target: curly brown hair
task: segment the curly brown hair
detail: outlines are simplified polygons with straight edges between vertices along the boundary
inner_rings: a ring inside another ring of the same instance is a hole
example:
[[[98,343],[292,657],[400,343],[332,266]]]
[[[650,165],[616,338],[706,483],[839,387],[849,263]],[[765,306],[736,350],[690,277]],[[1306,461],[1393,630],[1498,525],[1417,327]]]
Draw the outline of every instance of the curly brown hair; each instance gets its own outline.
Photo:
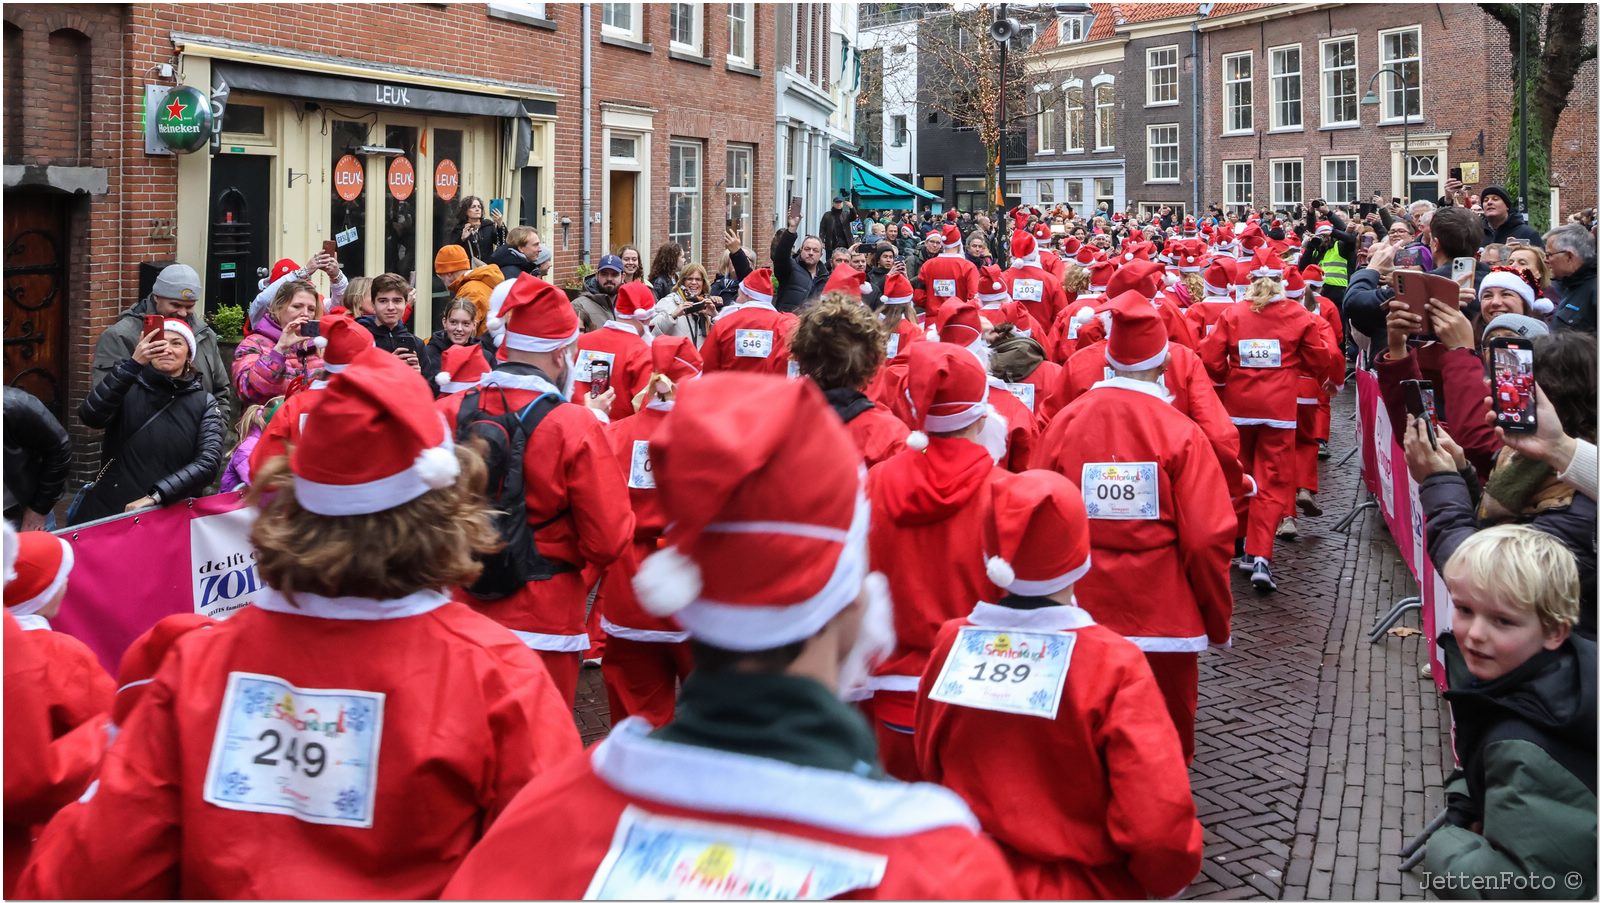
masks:
[[[885,360],[886,336],[870,309],[842,293],[828,292],[802,314],[789,343],[789,349],[801,373],[811,378],[824,390],[836,388],[863,389]]]
[[[387,510],[363,516],[325,516],[310,512],[298,503],[286,456],[269,460],[251,487],[250,500],[261,512],[251,531],[259,572],[266,582],[292,601],[296,591],[332,597],[351,596],[381,600],[399,598],[424,589],[444,590],[473,583],[483,568],[478,558],[498,550],[500,542],[483,497],[488,473],[477,449],[458,445],[455,452],[462,470],[454,486],[428,492],[413,501]]]
[[[1066,269],[1061,280],[1062,287],[1064,291],[1075,294],[1080,294],[1089,286],[1090,273],[1087,268],[1075,265],[1069,265]]]

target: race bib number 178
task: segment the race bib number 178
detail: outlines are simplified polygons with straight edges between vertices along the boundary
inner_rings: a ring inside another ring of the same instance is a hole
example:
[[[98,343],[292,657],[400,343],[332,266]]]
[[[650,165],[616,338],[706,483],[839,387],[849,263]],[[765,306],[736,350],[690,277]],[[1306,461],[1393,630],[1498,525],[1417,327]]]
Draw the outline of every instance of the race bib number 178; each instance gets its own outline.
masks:
[[[372,828],[385,694],[358,690],[298,688],[275,676],[232,671],[222,702],[203,791],[204,801],[226,809],[288,815],[306,822]]]
[[[958,706],[1055,719],[1076,639],[1075,634],[1067,633],[967,626],[961,628],[928,698]]]

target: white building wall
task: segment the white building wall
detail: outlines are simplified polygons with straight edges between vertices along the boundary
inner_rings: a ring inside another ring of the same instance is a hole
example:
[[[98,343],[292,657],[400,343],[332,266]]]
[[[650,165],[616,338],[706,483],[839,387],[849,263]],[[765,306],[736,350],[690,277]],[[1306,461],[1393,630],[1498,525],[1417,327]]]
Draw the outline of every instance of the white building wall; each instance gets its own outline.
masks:
[[[916,109],[917,71],[916,21],[863,29],[859,31],[862,50],[880,48],[883,52],[884,79],[882,116],[883,130],[882,140],[884,169],[915,184],[913,168],[919,120]],[[895,146],[894,119],[896,115],[906,116],[907,134],[901,146]]]

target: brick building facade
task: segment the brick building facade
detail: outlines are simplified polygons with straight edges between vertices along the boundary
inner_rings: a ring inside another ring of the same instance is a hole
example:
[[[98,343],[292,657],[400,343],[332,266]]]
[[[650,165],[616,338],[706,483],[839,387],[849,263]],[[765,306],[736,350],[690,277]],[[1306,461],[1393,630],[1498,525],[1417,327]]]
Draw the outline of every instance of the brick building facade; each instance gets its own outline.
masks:
[[[45,396],[76,436],[81,476],[96,467],[98,436],[80,426],[74,411],[88,389],[93,348],[99,333],[136,299],[159,263],[188,262],[207,280],[208,308],[253,297],[258,269],[283,256],[301,261],[324,240],[339,238],[341,262],[352,276],[395,270],[418,280],[417,332],[431,329],[439,286],[430,267],[468,195],[504,200],[507,224],[534,224],[554,253],[554,280],[572,279],[584,244],[582,6],[556,3],[416,4],[140,4],[84,7],[8,4],[5,9],[7,337],[44,336],[40,343],[7,343],[6,380]],[[691,259],[717,263],[725,218],[740,220],[746,245],[764,257],[774,216],[769,185],[774,173],[774,7],[755,3],[684,5],[592,4],[589,197],[591,261],[618,243],[637,244],[647,267],[651,249],[671,235],[691,246]],[[180,83],[209,94],[220,80],[231,87],[217,153],[153,154],[141,126],[154,98]],[[51,301],[44,312],[15,310],[10,289],[28,285]],[[14,242],[54,222],[51,241]],[[355,183],[355,201],[341,197],[334,176]]]
[[[1128,197],[1123,177],[1127,147],[1120,124],[1130,102],[1126,89],[1119,84],[1124,68],[1123,37],[1115,33],[1118,14],[1111,3],[1090,4],[1090,14],[1057,15],[1040,34],[1030,66],[1031,98],[1037,115],[1027,136],[1028,164],[1013,171],[1013,178],[1022,178],[1022,200],[1046,209],[1061,203],[1078,213],[1087,213],[1103,202],[1111,209],[1122,209],[1121,204]]]
[[[1477,162],[1481,172],[1476,188],[1503,181],[1514,96],[1510,57],[1504,29],[1473,4],[1420,5],[1284,4],[1215,12],[1200,22],[1204,73],[1202,194],[1205,200],[1230,207],[1256,200],[1283,208],[1317,196],[1338,203],[1368,200],[1373,195],[1436,199],[1451,168]],[[1564,185],[1563,209],[1594,203],[1594,151],[1579,139],[1595,132],[1595,63],[1589,62],[1571,96],[1552,155],[1555,181]],[[1373,107],[1359,103],[1370,85],[1381,101]],[[1401,159],[1408,143],[1411,184],[1408,191]],[[1375,75],[1385,66],[1403,73],[1409,89],[1391,74]]]

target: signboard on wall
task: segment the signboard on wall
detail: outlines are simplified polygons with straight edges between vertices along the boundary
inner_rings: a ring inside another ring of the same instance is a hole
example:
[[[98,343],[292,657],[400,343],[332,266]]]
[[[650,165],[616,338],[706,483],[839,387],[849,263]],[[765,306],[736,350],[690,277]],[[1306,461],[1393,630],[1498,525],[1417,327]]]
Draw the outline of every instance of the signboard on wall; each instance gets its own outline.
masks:
[[[210,98],[198,89],[187,85],[170,88],[156,105],[154,130],[157,139],[173,152],[185,154],[199,150],[210,142],[213,132],[213,118]]]

